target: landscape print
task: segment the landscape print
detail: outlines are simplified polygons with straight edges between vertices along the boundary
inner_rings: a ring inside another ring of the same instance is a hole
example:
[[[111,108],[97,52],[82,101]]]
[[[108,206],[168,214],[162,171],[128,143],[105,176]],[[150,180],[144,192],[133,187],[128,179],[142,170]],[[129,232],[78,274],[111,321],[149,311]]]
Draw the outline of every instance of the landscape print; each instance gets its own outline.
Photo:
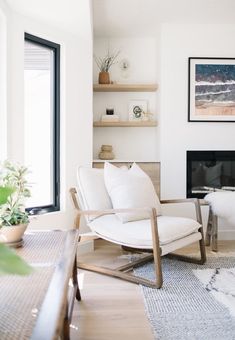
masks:
[[[233,64],[223,64],[218,62],[211,64],[207,63],[203,64],[195,64],[195,116],[210,116],[216,118],[216,116],[234,116],[235,120],[235,60]]]

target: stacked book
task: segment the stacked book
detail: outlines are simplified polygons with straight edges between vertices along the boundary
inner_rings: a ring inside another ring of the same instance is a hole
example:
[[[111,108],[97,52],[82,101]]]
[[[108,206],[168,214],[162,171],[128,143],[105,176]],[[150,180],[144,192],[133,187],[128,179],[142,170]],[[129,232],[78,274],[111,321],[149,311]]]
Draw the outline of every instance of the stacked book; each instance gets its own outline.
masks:
[[[111,115],[102,115],[101,117],[101,121],[104,122],[119,122],[120,118],[119,120],[119,115],[115,114]]]

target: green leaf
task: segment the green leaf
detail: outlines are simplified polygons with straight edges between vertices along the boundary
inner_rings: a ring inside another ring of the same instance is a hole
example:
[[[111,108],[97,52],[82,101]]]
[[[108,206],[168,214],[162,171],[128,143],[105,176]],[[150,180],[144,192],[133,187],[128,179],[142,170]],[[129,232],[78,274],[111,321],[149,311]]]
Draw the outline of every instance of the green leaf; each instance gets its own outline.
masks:
[[[0,275],[6,274],[10,274],[27,275],[31,273],[33,269],[20,257],[12,250],[3,244],[0,244]]]
[[[8,198],[15,190],[14,188],[10,187],[0,187],[0,205],[4,204],[6,203]]]

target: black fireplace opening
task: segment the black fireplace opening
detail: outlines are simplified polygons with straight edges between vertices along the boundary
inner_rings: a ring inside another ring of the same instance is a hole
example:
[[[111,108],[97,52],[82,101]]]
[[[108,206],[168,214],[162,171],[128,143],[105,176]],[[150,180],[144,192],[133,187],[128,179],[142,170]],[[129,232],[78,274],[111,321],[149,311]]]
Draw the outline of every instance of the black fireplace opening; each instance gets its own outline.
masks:
[[[187,198],[204,198],[205,195],[211,192],[220,191],[235,191],[235,151],[187,151]]]

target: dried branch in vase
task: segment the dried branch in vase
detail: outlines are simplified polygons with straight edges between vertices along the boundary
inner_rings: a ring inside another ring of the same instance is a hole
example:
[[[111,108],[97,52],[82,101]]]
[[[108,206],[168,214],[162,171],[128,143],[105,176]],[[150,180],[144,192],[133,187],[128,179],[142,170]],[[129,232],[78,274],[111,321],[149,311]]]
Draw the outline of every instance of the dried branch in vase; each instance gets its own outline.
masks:
[[[116,59],[120,53],[120,51],[119,51],[116,53],[110,54],[108,50],[108,52],[106,56],[102,58],[95,55],[94,54],[94,59],[101,73],[102,72],[108,72],[110,68],[113,64],[117,63]]]

